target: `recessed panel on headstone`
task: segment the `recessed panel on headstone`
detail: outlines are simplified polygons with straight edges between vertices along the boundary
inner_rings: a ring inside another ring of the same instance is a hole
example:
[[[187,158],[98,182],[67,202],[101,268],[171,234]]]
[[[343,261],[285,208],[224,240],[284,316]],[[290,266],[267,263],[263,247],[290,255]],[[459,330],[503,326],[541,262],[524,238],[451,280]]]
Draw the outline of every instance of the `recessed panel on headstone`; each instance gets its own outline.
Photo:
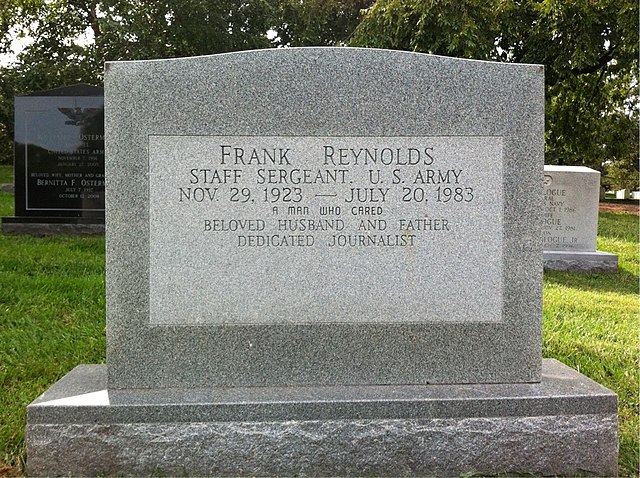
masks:
[[[504,157],[503,137],[459,136],[441,137],[149,136],[150,282],[150,324],[208,324],[494,322],[502,322],[503,288],[502,162]],[[472,237],[474,242],[460,249]]]
[[[541,254],[540,228],[542,193],[543,72],[538,66],[498,64],[379,50],[309,48],[283,51],[259,51],[174,60],[108,63],[106,72],[107,222],[107,318],[109,388],[130,388],[314,384],[326,385],[529,382],[540,380]]]
[[[578,166],[567,166],[545,165],[544,170],[544,201],[545,207],[543,223],[543,238],[545,251],[595,251],[597,234],[600,179],[600,172],[586,167]]]
[[[16,193],[15,206],[16,216],[31,217],[104,217],[104,102],[102,89],[85,85],[78,85],[15,97],[15,173]]]

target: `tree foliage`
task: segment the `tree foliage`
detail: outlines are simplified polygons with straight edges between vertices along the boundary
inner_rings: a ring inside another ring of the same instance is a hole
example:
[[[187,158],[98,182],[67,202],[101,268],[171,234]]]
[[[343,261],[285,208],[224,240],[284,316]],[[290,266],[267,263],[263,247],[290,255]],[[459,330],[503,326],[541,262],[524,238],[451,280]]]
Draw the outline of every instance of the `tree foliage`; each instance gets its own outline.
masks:
[[[545,64],[546,84],[546,161],[551,164],[582,164],[602,170],[605,164],[627,164],[626,175],[637,179],[638,123],[638,2],[631,0],[379,0],[367,12],[352,40],[351,45],[399,49],[468,58],[519,63]],[[607,186],[615,187],[622,174],[618,174],[616,180],[606,176]]]
[[[348,42],[362,18],[362,12],[373,4],[375,0],[317,0],[313,1],[289,0],[280,0],[277,5],[277,16],[272,30],[278,35],[274,38],[273,44],[278,47],[287,46],[293,47],[308,46],[342,46]]]
[[[494,48],[496,13],[493,5],[485,0],[464,0],[460,1],[450,0],[434,1],[408,0],[378,0],[367,12],[352,38],[351,45],[412,51],[467,58],[491,59]]]
[[[12,74],[11,70],[6,69],[5,71],[0,70],[0,164],[13,162],[13,112],[14,108],[13,101],[13,91],[14,91]]]
[[[361,20],[361,10],[371,5],[373,0],[200,0],[0,0],[6,3],[0,11],[0,52],[9,52],[15,36],[29,38],[30,42],[19,55],[15,64],[0,69],[0,161],[11,161],[10,145],[13,134],[13,95],[82,82],[100,85],[104,61],[180,57],[273,47],[345,44]]]
[[[100,35],[96,41],[98,48],[103,50],[102,56],[107,60],[163,58],[210,54],[270,47],[267,34],[275,8],[265,0],[246,1],[238,0],[171,0],[149,2],[141,0],[106,0],[101,3],[98,24]]]
[[[633,0],[251,0],[4,0],[4,6],[0,11],[0,51],[10,51],[12,38],[23,36],[32,40],[12,66],[0,69],[0,159],[11,160],[6,151],[13,133],[13,95],[81,82],[101,84],[104,61],[189,56],[270,47],[325,45],[346,45],[388,48],[494,61],[545,64],[546,77],[546,150],[548,163],[583,164],[600,169],[607,164],[607,171],[618,171],[618,164],[629,167],[606,177],[612,187],[619,183],[624,171],[637,176],[638,135],[638,3]]]

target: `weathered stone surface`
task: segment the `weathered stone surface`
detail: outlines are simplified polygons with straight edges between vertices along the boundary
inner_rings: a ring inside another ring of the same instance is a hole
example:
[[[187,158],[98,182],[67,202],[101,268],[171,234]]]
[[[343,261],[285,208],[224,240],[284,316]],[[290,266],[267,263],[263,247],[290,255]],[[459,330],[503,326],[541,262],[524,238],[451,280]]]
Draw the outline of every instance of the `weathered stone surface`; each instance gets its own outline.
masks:
[[[544,112],[542,67],[473,61],[386,50],[338,48],[307,48],[246,52],[182,59],[107,63],[105,75],[107,184],[107,351],[110,388],[239,386],[533,382],[540,379],[541,341],[541,220]],[[343,222],[350,235],[374,236],[373,231],[358,232],[359,222],[386,220],[394,247],[330,247],[331,232],[302,233],[302,245],[282,247],[238,247],[249,236],[283,236],[290,231],[278,231],[278,219],[318,219],[321,206],[342,206],[343,213],[325,216]],[[292,170],[346,170],[344,184],[291,184]],[[352,187],[371,193],[362,206],[383,206],[382,214],[353,215],[348,207]],[[411,231],[398,225],[400,220],[449,219],[450,230]],[[356,166],[353,152],[368,149],[386,159]],[[259,170],[274,170],[276,184],[260,184]],[[247,226],[243,232],[221,230],[233,220]],[[264,149],[277,150],[275,163],[261,156]],[[298,216],[283,205],[309,207]],[[292,190],[284,204],[285,188],[300,187],[302,199]],[[415,234],[415,248],[401,245]],[[325,157],[324,146],[333,148],[332,160]],[[423,165],[410,164],[420,151]],[[385,202],[377,189],[389,187]],[[255,148],[258,157],[248,164]],[[305,236],[316,238],[311,247]],[[280,152],[290,150],[285,161]]]
[[[613,254],[600,251],[590,252],[574,251],[576,252],[566,251],[544,251],[543,257],[545,270],[584,272],[607,272],[614,273],[618,271],[618,256]]]
[[[29,407],[27,437],[30,475],[215,476],[407,476],[515,473],[529,474],[614,476],[617,468],[617,435],[616,396],[601,386],[554,360],[544,362],[541,384],[444,385],[420,386],[251,388],[214,390],[134,390],[112,393],[106,390],[105,366],[79,366]]]
[[[4,218],[1,226],[3,234],[12,234],[40,236],[77,235],[101,235],[105,233],[105,227],[104,223],[93,224],[89,223],[70,223],[48,222],[43,223],[37,222],[10,221],[14,218]]]
[[[451,419],[299,421],[276,422],[157,423],[29,425],[27,433],[38,438],[29,441],[29,476],[402,476],[456,476],[474,474],[536,474],[548,476],[613,476],[616,471],[617,414],[560,416]]]

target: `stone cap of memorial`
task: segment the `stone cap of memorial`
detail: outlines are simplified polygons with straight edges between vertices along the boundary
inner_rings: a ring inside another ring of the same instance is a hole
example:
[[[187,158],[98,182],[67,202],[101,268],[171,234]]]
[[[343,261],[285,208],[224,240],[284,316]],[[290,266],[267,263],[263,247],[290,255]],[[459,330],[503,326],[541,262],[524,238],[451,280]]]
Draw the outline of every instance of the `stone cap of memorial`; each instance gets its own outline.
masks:
[[[558,172],[576,172],[596,174],[600,175],[600,172],[591,168],[584,166],[557,165],[545,165],[544,168],[545,171]]]
[[[33,92],[18,96],[104,96],[104,88],[82,83],[78,84],[58,87],[52,89]]]

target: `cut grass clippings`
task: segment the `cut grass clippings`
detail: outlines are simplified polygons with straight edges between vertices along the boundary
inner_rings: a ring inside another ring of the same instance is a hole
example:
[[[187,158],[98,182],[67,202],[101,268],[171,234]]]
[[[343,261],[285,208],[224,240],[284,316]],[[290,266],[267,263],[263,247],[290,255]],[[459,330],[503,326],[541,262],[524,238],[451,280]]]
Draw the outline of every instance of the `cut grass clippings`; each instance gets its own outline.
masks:
[[[25,470],[24,434],[26,405],[79,363],[103,363],[105,358],[104,237],[78,237],[36,238],[0,235],[0,476],[20,476]],[[619,398],[620,476],[637,476],[639,468],[638,404],[639,310],[638,288],[639,273],[638,217],[630,214],[600,213],[598,249],[619,255],[620,270],[619,274],[582,274],[557,272],[544,274],[543,355],[563,362],[617,393]],[[0,215],[13,215],[13,196],[0,192]]]

